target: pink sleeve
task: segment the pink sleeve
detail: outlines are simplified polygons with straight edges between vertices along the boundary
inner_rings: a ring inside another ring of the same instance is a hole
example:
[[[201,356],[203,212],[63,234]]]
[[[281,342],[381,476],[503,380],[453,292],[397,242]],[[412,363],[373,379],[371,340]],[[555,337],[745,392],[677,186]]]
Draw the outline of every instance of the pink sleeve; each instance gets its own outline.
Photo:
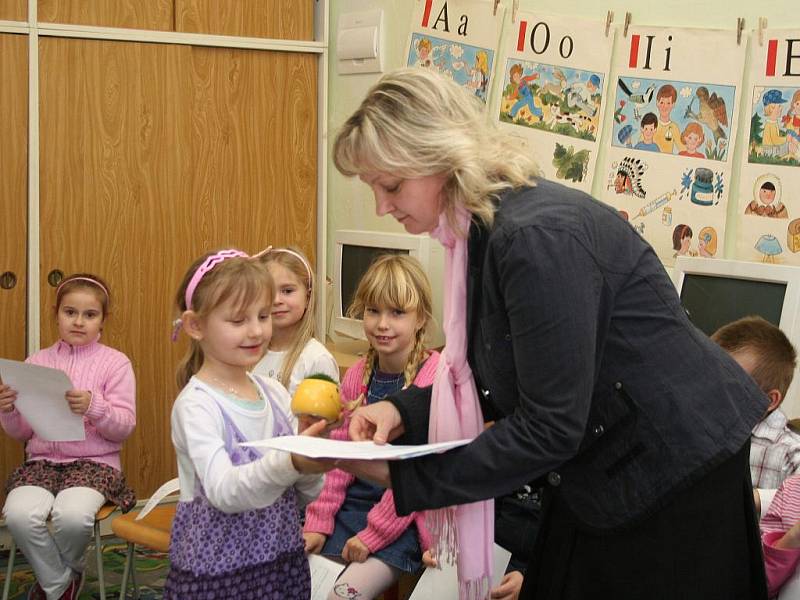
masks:
[[[341,507],[344,501],[347,489],[356,480],[354,476],[339,469],[334,469],[326,474],[323,488],[318,498],[306,507],[306,517],[304,527],[304,532],[314,532],[329,535],[333,532],[335,515]],[[356,364],[346,372],[341,385],[341,398],[343,403],[349,402],[355,388],[356,370]],[[345,417],[342,424],[337,428],[331,431],[329,438],[339,440],[345,440],[349,439],[348,433],[349,419]]]
[[[102,392],[93,390],[90,405],[85,415],[103,438],[115,442],[122,442],[130,435],[136,425],[135,390],[135,378],[130,362],[126,361],[113,372],[104,383]]]
[[[776,595],[787,580],[793,575],[800,560],[800,549],[778,548],[774,545],[785,533],[776,531],[765,533],[762,537],[762,542],[768,586],[768,594],[770,598]]]
[[[304,532],[312,532],[330,535],[334,528],[334,518],[344,501],[347,489],[356,477],[339,469],[334,469],[326,474],[323,488],[318,498],[306,507]]]
[[[33,435],[33,430],[19,411],[15,408],[12,412],[6,413],[0,413],[0,425],[5,432],[11,437],[20,442],[27,442]]]
[[[387,546],[396,540],[414,521],[415,513],[402,517],[397,515],[392,490],[388,489],[384,493],[381,499],[369,512],[367,516],[367,527],[356,535],[369,549],[372,554]]]

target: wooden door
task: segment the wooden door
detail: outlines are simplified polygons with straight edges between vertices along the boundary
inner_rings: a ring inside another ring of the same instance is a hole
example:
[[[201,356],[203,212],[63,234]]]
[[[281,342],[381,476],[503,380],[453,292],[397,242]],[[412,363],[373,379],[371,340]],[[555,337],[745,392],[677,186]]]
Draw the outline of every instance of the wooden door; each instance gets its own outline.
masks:
[[[23,361],[26,351],[27,236],[27,177],[28,156],[27,145],[28,117],[27,36],[11,34],[0,34],[0,71],[3,75],[3,83],[0,87],[0,104],[3,108],[3,116],[0,120],[0,177],[0,203],[2,218],[0,228],[0,357]],[[23,456],[23,445],[0,432],[0,482],[5,482],[12,469],[22,462]],[[4,486],[0,486],[0,506],[4,501]]]
[[[96,272],[108,280],[115,305],[102,339],[127,354],[133,362],[138,384],[138,423],[135,433],[123,446],[123,470],[140,498],[147,497],[164,481],[177,473],[169,435],[169,414],[177,392],[173,373],[186,341],[173,344],[169,338],[175,291],[185,270],[195,257],[207,250],[231,244],[252,253],[269,244],[298,243],[313,259],[316,231],[317,55],[125,42],[40,38],[40,167],[42,347],[56,340],[52,319],[44,308],[53,304],[53,289],[44,281],[49,270]]]

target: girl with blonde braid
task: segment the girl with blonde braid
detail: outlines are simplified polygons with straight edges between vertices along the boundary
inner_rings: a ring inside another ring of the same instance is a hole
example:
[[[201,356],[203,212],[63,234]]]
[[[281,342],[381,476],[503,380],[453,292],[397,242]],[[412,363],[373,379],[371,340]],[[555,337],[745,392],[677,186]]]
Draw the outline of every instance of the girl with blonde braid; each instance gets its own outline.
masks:
[[[307,507],[304,532],[307,553],[319,553],[349,563],[338,579],[329,598],[374,598],[396,581],[402,572],[413,572],[420,569],[423,551],[431,547],[422,511],[400,518],[395,511],[393,493],[340,470],[329,471],[320,497]],[[341,394],[346,410],[343,425],[331,433],[331,439],[348,440],[349,412],[363,404],[370,404],[411,385],[422,387],[431,385],[440,354],[425,350],[425,331],[431,320],[431,286],[418,261],[405,255],[383,255],[375,260],[361,280],[349,313],[356,318],[363,318],[364,329],[370,345],[367,355],[348,370],[342,381]]]

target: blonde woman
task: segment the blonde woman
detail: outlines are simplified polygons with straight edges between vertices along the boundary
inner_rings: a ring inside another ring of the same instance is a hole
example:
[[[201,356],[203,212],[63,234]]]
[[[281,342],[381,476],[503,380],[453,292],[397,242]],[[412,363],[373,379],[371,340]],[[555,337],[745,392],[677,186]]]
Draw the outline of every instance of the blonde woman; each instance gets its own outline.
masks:
[[[489,500],[533,481],[547,482],[538,545],[522,586],[521,598],[765,598],[765,583],[748,473],[748,436],[767,408],[766,398],[736,363],[689,323],[670,280],[653,250],[613,209],[579,192],[539,178],[531,157],[486,122],[479,101],[458,86],[433,73],[413,68],[388,74],[378,82],[338,133],[333,148],[334,162],[341,173],[358,177],[373,189],[378,215],[391,215],[411,233],[429,233],[445,245],[445,347],[432,389],[410,388],[354,412],[350,427],[351,438],[410,443],[476,437],[470,444],[443,453],[401,461],[339,461],[337,466],[392,487],[398,515],[431,508],[428,519],[436,551],[457,550],[461,598],[487,598],[493,515]],[[483,419],[496,419],[496,424],[483,432]]]

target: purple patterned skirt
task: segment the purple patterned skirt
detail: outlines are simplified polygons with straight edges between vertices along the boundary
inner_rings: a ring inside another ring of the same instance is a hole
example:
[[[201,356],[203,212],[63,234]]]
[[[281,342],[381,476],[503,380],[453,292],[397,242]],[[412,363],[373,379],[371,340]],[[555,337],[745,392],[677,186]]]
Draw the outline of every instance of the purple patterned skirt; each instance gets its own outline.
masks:
[[[268,564],[257,565],[234,572],[221,574],[217,576],[204,576],[199,578],[189,572],[171,568],[164,587],[164,600],[306,600],[310,598],[311,592],[309,567],[304,552],[300,551],[285,555]]]

